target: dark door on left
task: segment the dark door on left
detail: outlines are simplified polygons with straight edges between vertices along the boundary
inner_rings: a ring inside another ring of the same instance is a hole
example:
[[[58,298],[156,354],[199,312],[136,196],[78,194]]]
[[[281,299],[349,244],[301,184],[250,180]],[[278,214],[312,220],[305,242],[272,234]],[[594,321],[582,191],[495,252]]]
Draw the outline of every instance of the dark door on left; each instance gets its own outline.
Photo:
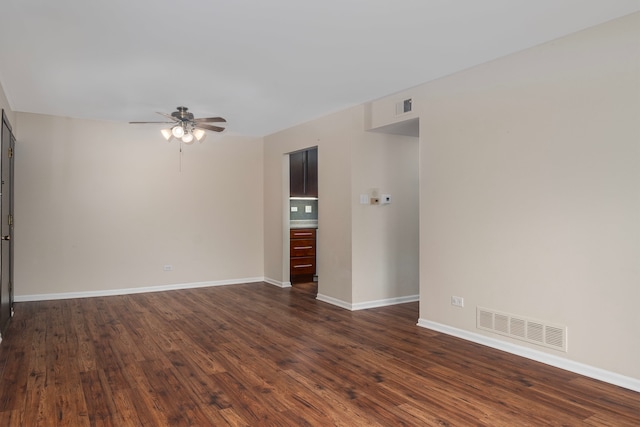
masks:
[[[13,312],[13,194],[14,155],[15,139],[11,127],[3,109],[2,114],[1,143],[2,157],[0,165],[0,233],[1,237],[0,246],[0,334],[4,336]]]

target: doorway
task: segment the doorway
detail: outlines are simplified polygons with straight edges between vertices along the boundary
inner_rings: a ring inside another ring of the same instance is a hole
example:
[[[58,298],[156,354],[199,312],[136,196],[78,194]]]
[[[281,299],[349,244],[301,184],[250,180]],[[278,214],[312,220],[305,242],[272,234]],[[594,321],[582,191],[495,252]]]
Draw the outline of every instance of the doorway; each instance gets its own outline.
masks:
[[[289,153],[289,166],[288,170],[289,190],[289,197],[286,215],[289,225],[289,272],[290,282],[293,287],[310,293],[317,294],[317,252],[318,214],[318,147],[312,147]]]
[[[0,167],[0,220],[1,224],[0,229],[1,240],[0,247],[0,339],[5,333],[13,313],[13,301],[14,297],[13,286],[13,202],[13,188],[15,137],[4,110],[2,110],[1,146],[2,156]]]

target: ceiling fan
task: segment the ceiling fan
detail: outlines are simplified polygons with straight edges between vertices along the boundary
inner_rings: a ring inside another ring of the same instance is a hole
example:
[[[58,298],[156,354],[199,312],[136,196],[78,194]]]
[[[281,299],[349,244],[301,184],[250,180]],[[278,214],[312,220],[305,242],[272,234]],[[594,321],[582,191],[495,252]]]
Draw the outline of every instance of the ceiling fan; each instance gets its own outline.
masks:
[[[183,142],[189,144],[195,140],[199,141],[206,135],[205,130],[220,132],[226,130],[222,127],[210,124],[208,123],[226,123],[225,119],[221,117],[195,118],[193,113],[188,112],[188,108],[183,106],[179,106],[176,111],[169,114],[157,112],[171,121],[145,122],[128,122],[132,124],[163,123],[173,124],[173,126],[169,128],[160,131],[168,141],[173,137],[178,138]]]

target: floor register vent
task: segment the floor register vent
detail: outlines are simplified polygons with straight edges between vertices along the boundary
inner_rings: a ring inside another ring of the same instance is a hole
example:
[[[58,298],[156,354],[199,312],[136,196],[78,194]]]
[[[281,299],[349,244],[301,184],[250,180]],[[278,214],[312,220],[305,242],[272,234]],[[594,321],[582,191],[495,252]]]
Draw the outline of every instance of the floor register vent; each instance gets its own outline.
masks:
[[[501,312],[485,308],[477,307],[477,328],[546,347],[562,351],[567,353],[567,328],[564,326],[555,325],[532,319]]]

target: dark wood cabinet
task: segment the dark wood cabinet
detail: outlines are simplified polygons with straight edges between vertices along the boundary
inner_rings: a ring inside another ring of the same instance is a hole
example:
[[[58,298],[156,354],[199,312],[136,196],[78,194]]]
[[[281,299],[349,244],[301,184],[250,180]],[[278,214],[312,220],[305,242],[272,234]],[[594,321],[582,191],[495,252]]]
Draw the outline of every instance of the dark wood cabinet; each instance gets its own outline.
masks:
[[[312,281],[316,270],[316,229],[290,229],[290,277],[292,283],[307,282]]]
[[[292,153],[289,156],[290,191],[290,197],[303,196],[305,192],[305,168],[304,164],[305,150],[300,152]]]
[[[289,154],[290,165],[289,167],[290,175],[290,197],[318,197],[318,159],[317,148],[307,150]]]
[[[306,178],[306,193],[308,197],[318,197],[318,154],[317,147],[306,151],[307,155],[306,164],[307,164],[306,173],[305,180]]]

